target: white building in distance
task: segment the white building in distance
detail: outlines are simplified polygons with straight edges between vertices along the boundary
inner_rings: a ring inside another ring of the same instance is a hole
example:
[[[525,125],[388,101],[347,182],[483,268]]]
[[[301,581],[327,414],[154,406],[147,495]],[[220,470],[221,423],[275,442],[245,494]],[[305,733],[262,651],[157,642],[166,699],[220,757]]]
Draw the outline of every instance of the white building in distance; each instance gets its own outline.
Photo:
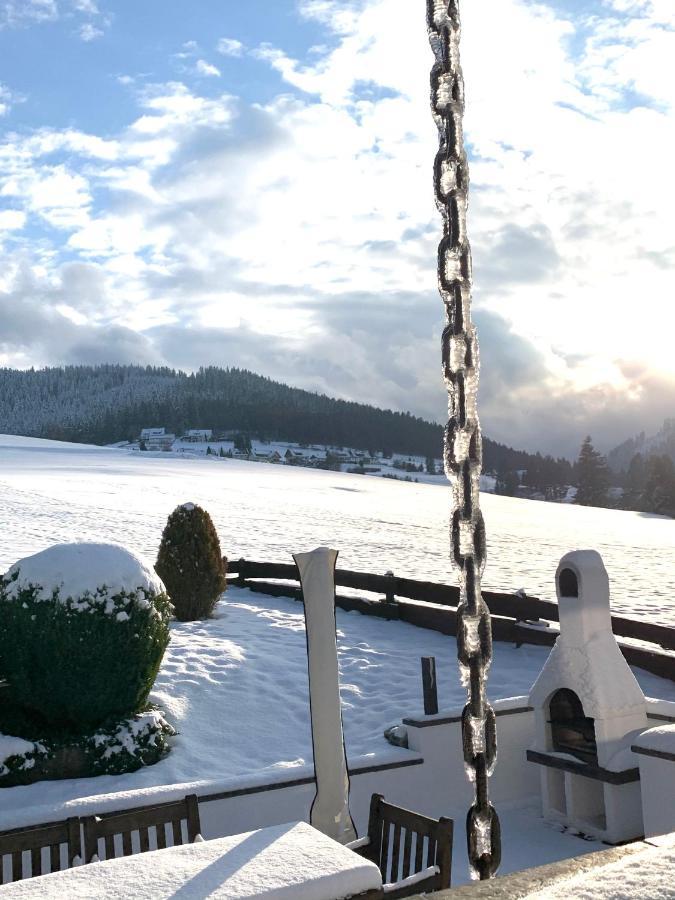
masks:
[[[189,429],[183,437],[183,440],[194,442],[205,442],[213,439],[213,433],[211,429]]]

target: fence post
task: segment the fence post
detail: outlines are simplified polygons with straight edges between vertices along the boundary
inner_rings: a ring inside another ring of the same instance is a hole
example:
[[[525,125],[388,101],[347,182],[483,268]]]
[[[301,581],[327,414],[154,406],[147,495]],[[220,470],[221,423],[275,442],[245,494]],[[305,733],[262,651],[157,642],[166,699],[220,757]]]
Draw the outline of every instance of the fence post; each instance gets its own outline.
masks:
[[[389,619],[398,619],[398,608],[395,593],[396,582],[393,571],[389,570],[384,573],[386,580],[384,603],[388,613],[386,617]]]
[[[522,646],[523,642],[518,639],[518,627],[521,623],[530,624],[540,624],[540,619],[537,617],[528,618],[526,614],[516,614],[514,625],[514,631],[516,635],[515,644],[516,649],[518,649]],[[520,588],[514,592],[514,596],[523,601],[527,601],[528,597],[524,588]]]
[[[241,558],[236,562],[237,578],[235,583],[239,586],[246,586],[246,559]]]
[[[422,677],[424,705],[424,711],[425,715],[434,715],[438,713],[438,707],[437,686],[435,657],[429,656],[427,657],[421,657]]]

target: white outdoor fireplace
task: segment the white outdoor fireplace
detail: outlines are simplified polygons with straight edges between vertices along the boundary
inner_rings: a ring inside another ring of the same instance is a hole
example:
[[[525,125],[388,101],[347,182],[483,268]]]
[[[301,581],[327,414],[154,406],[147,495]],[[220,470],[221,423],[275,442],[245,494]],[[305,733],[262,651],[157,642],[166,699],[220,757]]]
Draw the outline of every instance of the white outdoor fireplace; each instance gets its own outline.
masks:
[[[601,556],[592,550],[570,552],[561,559],[556,575],[556,585],[559,605],[560,635],[530,693],[529,700],[535,715],[535,740],[526,757],[540,766],[543,815],[614,844],[641,836],[643,832],[638,762],[630,748],[636,737],[648,727],[645,698],[612,633],[608,577]]]

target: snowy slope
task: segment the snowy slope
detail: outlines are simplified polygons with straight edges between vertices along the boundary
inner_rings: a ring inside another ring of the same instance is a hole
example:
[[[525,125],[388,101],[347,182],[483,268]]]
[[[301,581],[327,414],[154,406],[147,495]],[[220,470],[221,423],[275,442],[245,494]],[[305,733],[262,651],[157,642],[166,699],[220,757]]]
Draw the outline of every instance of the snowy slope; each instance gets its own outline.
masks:
[[[171,454],[154,454],[12,437],[0,437],[0,535],[0,569],[54,542],[72,540],[123,541],[154,560],[166,518],[176,505],[189,500],[201,503],[212,514],[227,556],[289,561],[291,553],[326,544],[340,549],[339,566],[444,581],[453,579],[447,548],[448,489],[443,485],[412,484],[353,475],[216,458],[179,458]],[[488,535],[488,559],[484,586],[508,591],[521,588],[547,599],[555,599],[553,577],[560,556],[572,548],[594,547],[602,553],[610,575],[614,610],[675,625],[675,560],[675,520],[635,513],[535,502],[483,494],[482,499]]]

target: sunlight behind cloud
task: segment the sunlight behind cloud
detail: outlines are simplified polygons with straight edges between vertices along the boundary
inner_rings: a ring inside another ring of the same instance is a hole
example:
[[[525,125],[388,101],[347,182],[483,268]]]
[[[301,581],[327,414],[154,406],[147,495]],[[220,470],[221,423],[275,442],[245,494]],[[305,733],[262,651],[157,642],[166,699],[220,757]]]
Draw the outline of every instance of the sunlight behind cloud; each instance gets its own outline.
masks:
[[[437,142],[427,105],[430,55],[421,8],[407,0],[304,0],[297,9],[325,38],[305,53],[287,50],[282,33],[244,44],[234,30],[208,47],[185,33],[173,46],[173,78],[115,72],[116,83],[134,102],[121,129],[88,133],[76,128],[7,132],[0,153],[0,193],[13,207],[0,215],[0,235],[32,270],[45,315],[65,316],[68,302],[58,287],[72,258],[100,267],[102,282],[91,282],[91,307],[67,323],[72,329],[123,326],[140,332],[137,344],[122,341],[124,358],[134,351],[188,367],[212,362],[242,364],[290,382],[439,417],[444,405],[437,356],[442,317],[434,270],[440,220],[433,204],[430,169]],[[624,438],[623,408],[632,402],[636,430],[669,410],[675,363],[669,342],[675,251],[675,215],[667,184],[675,150],[675,32],[667,28],[669,3],[615,1],[565,15],[563,5],[510,0],[475,0],[463,3],[463,60],[467,90],[466,134],[473,178],[469,225],[474,254],[476,310],[482,341],[482,410],[489,436],[517,444],[544,428],[554,449],[579,428]],[[268,86],[257,100],[241,96],[254,74]],[[6,299],[26,298],[25,281],[6,280]],[[85,0],[71,7],[80,15],[97,16],[97,5]],[[56,362],[68,356],[63,342],[43,352]],[[187,334],[179,350],[172,328]],[[16,364],[25,364],[24,350],[17,346]]]

